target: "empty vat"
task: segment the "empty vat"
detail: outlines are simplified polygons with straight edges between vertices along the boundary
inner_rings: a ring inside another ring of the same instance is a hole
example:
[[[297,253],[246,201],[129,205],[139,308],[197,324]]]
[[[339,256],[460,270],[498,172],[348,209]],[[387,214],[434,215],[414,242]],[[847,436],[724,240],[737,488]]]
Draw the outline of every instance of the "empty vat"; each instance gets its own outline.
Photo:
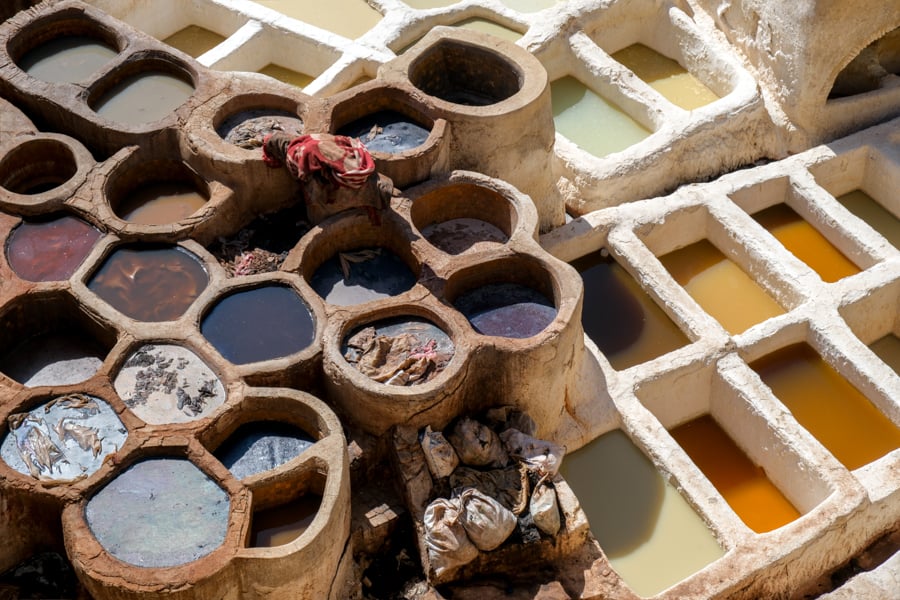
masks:
[[[751,215],[754,219],[782,243],[786,249],[817,272],[824,282],[833,282],[857,273],[861,270],[843,254],[809,223],[783,202]]]
[[[66,144],[56,139],[38,138],[28,140],[15,147],[0,158],[0,186],[15,194],[34,195],[50,191],[70,180],[77,173],[78,167],[72,149]]]
[[[900,446],[900,429],[857,389],[822,359],[816,351],[807,344],[801,343],[785,347],[756,360],[750,365],[797,420],[809,432],[848,469],[856,469],[876,460]]]
[[[598,251],[573,262],[572,266],[580,272],[584,285],[584,297],[582,313],[582,322],[585,332],[604,354],[615,369],[621,370],[657,357],[687,344],[689,340],[679,328],[627,272],[617,262]]]
[[[642,596],[653,596],[696,572],[722,556],[724,552],[702,519],[672,485],[666,481],[647,458],[621,430],[614,430],[599,437],[579,450],[565,457],[560,472],[575,493],[588,519],[592,532],[615,570],[630,588]]]
[[[731,334],[738,334],[750,327],[767,319],[785,313],[784,309],[769,296],[767,292],[735,263],[723,255],[712,243],[705,239],[664,255],[658,258],[673,277],[705,311],[715,318]]]
[[[117,50],[107,43],[93,37],[75,35],[59,37],[42,44],[27,52],[17,62],[18,66],[32,77],[51,83],[72,83],[86,80],[108,63],[118,54]]]
[[[68,279],[81,264],[102,235],[99,230],[86,222],[73,216],[65,215],[50,219],[31,221],[25,221],[12,231],[6,244],[6,255],[11,268],[21,278],[30,281],[58,281]]]
[[[557,132],[594,156],[601,157],[624,150],[648,137],[651,132],[629,116],[574,77],[567,76],[551,82],[551,92],[554,122]]]
[[[56,397],[32,410],[11,415],[8,420],[9,430],[0,445],[0,456],[11,467],[19,472],[37,479],[62,481],[77,480],[89,476],[98,470],[109,455],[118,451],[125,442],[127,431],[113,409],[103,399],[78,393]]]
[[[239,480],[274,469],[294,459],[315,442],[315,438],[300,428],[288,423],[273,421],[253,421],[240,426],[215,450],[214,455]]]
[[[194,86],[186,74],[176,74],[173,70],[159,71],[151,64],[142,70],[137,66],[132,66],[131,70],[136,72],[125,74],[110,85],[106,85],[93,95],[89,103],[92,109],[101,117],[124,125],[135,126],[157,121],[170,115],[193,94]]]
[[[893,369],[896,373],[900,374],[900,337],[894,334],[888,334],[869,344],[869,348],[884,362]]]
[[[188,460],[175,457],[156,457],[137,462],[121,472],[89,499],[85,507],[85,518],[93,536],[110,555],[127,564],[149,568],[162,568],[186,564],[209,554],[224,543],[229,520],[230,500],[225,490]]]
[[[226,392],[219,378],[196,354],[184,347],[170,344],[146,344],[133,351],[115,375],[113,382],[117,393],[134,414],[147,423],[159,424],[188,422],[208,416],[224,403]]]
[[[707,414],[673,428],[670,433],[743,521],[756,532],[763,533],[776,529],[798,518],[800,513],[768,478],[762,468],[752,462],[711,416]]]
[[[860,188],[837,197],[838,201],[853,214],[861,219],[883,236],[896,248],[900,249],[900,220]]]
[[[709,104],[718,99],[717,95],[677,62],[640,43],[629,46],[612,54],[612,58],[633,72],[672,103],[686,110],[692,110]]]
[[[179,318],[207,286],[208,276],[202,263],[194,255],[179,247],[143,245],[129,245],[116,248],[106,259],[88,282],[88,288],[113,307],[127,316],[140,321],[167,321]]]
[[[304,2],[297,2],[290,0],[254,0],[254,2],[277,11],[285,15],[338,34],[351,39],[360,37],[377,24],[383,16],[364,0],[334,0],[324,4],[315,4]]]
[[[165,43],[195,58],[200,56],[213,48],[225,40],[225,37],[217,33],[197,25],[192,24],[174,33],[162,40]]]
[[[483,335],[513,338],[527,338],[536,335],[542,331],[556,318],[557,310],[553,302],[541,292],[531,287],[515,283],[494,283],[478,287],[463,293],[454,300],[453,305],[468,319],[475,331]]]
[[[291,287],[274,284],[232,292],[215,303],[202,319],[201,332],[224,358],[235,364],[244,364],[284,357],[305,349],[313,342],[315,335],[315,320],[309,308],[300,296]]]
[[[392,154],[411,150],[423,144],[429,136],[431,130],[410,117],[392,110],[383,110],[365,116],[342,126],[337,130],[337,134],[352,137],[359,138],[370,152],[379,152]]]
[[[310,280],[310,284],[317,293],[329,303],[342,306],[353,305],[398,295],[411,289],[416,284],[416,276],[406,263],[399,257],[388,249],[379,247],[367,247],[337,253],[318,267]]]

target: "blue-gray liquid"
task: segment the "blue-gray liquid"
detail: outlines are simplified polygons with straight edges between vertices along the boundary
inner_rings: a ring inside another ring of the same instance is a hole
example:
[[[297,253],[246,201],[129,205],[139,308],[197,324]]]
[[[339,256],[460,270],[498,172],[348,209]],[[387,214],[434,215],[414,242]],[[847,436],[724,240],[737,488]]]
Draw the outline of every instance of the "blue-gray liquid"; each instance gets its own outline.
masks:
[[[539,292],[531,288],[517,284],[504,283],[486,285],[463,294],[454,302],[454,306],[465,315],[476,331],[484,335],[514,338],[528,338],[540,333],[555,319],[557,311],[552,302]]]
[[[337,134],[360,138],[370,152],[397,153],[415,148],[423,144],[429,135],[430,131],[403,114],[392,111],[380,111],[361,118],[346,125],[338,130]]]
[[[273,469],[290,461],[313,444],[316,440],[299,428],[288,424],[270,421],[248,423],[241,426],[214,452],[216,457],[237,479],[243,479],[256,474]]]
[[[309,308],[294,290],[286,286],[270,285],[228,295],[217,303],[201,322],[201,332],[226,359],[235,364],[244,364],[284,357],[304,349],[313,342],[315,334],[315,322]]]
[[[398,295],[412,288],[416,282],[416,277],[406,264],[394,254],[384,249],[380,249],[380,253],[372,258],[358,262],[347,262],[349,277],[345,278],[339,255],[324,262],[311,278],[310,284],[316,292],[328,302],[335,305],[353,305]]]

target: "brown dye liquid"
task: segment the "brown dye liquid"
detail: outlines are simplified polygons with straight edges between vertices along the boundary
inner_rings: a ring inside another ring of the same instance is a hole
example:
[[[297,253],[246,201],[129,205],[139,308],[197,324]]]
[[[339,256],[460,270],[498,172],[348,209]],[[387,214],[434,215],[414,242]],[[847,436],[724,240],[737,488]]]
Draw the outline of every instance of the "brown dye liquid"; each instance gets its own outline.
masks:
[[[900,446],[900,429],[883,414],[858,390],[831,367],[806,343],[792,345],[772,353],[750,365],[800,423],[847,468],[853,470],[874,461]]]
[[[852,213],[861,219],[883,236],[896,248],[900,249],[900,220],[892,213],[887,210],[862,190],[856,190],[836,198],[840,203]]]
[[[672,429],[670,433],[743,521],[756,532],[763,533],[776,529],[798,518],[801,514],[768,479],[763,469],[751,461],[710,415],[705,415]]]
[[[58,281],[68,279],[91,251],[101,236],[101,232],[86,222],[71,216],[65,216],[49,221],[24,222],[12,231],[6,249],[9,265],[18,276],[29,281]]]
[[[753,218],[785,246],[788,250],[818,273],[824,282],[834,282],[861,270],[851,262],[820,233],[788,206],[781,203],[754,214]]]
[[[584,331],[606,356],[613,368],[620,370],[648,361],[689,343],[685,335],[625,270],[613,260],[603,257],[597,252],[573,262],[573,266],[580,272],[584,283],[584,298],[582,316]]]
[[[896,373],[900,374],[900,338],[893,334],[888,334],[868,346],[880,359],[893,369]]]
[[[213,48],[225,40],[225,38],[219,34],[199,26],[195,25],[189,25],[163,40],[163,42],[196,58]]]
[[[251,547],[269,547],[285,545],[293,541],[305,532],[314,519],[321,503],[321,497],[310,495],[301,498],[294,502],[273,508],[254,512],[251,527]]]
[[[152,322],[174,320],[181,316],[205,288],[208,282],[208,276],[199,260],[187,252],[178,248],[157,247],[144,248],[127,247],[117,249],[104,263],[88,283],[88,287],[101,298],[124,314],[138,320]]]
[[[206,203],[207,198],[195,189],[192,185],[179,182],[161,182],[143,186],[131,192],[118,208],[116,212],[125,221],[140,224],[160,225],[173,223],[186,218],[201,208]]]
[[[730,334],[737,334],[756,324],[785,312],[765,291],[736,264],[724,256],[714,245],[705,239],[658,258],[677,282],[682,285],[704,310],[719,321]]]
[[[266,75],[283,82],[297,87],[302,88],[306,86],[313,81],[314,77],[298,71],[290,69],[274,63],[270,63],[257,71],[260,73]]]
[[[117,55],[117,51],[96,39],[79,36],[65,36],[50,41],[28,52],[18,63],[19,67],[34,78],[53,83],[73,83],[87,79]]]
[[[642,44],[633,44],[611,55],[611,57],[630,70],[674,104],[686,110],[692,110],[707,105],[719,99],[719,97],[677,62],[661,54]]]
[[[131,125],[138,125],[159,120],[169,115],[192,95],[194,88],[191,84],[177,77],[164,73],[145,72],[126,78],[111,88],[97,103],[93,108],[98,115],[110,120]]]
[[[642,596],[653,596],[723,556],[724,552],[702,519],[672,485],[666,482],[651,462],[622,430],[615,430],[599,437],[581,449],[566,456],[561,468],[561,473],[578,498],[590,523],[591,530],[615,570],[634,591]]]

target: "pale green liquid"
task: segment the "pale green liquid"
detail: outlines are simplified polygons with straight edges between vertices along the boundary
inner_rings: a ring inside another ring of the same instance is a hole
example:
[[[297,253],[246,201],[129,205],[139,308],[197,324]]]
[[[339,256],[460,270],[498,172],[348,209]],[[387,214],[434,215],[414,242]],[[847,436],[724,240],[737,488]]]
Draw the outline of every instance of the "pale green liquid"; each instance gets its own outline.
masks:
[[[446,7],[455,4],[461,0],[403,0],[404,3],[413,8],[423,10]]]
[[[313,2],[309,0],[253,0],[258,4],[268,7],[285,15],[333,32],[348,38],[353,39],[360,37],[377,24],[383,16],[364,0],[329,0],[325,2]]]
[[[517,11],[526,13],[539,11],[553,6],[561,0],[500,0],[503,4]]]
[[[225,40],[225,38],[219,34],[196,25],[191,25],[182,29],[163,40],[163,42],[195,58],[200,56]]]
[[[551,83],[552,104],[556,131],[586,151],[596,156],[601,157],[623,150],[645,139],[651,132],[573,77],[566,76]]]
[[[664,479],[647,458],[620,429],[601,436],[583,448],[565,457],[561,473],[577,496],[588,518],[593,533],[613,567],[629,587],[642,596],[652,596],[684,579],[722,556],[724,552],[704,522],[685,499]]]
[[[314,78],[306,74],[272,63],[270,63],[258,71],[260,73],[297,87],[302,88],[309,84]]]
[[[853,214],[864,221],[889,241],[895,247],[900,249],[900,219],[883,207],[862,190],[856,190],[836,198],[839,202]]]
[[[493,35],[502,39],[514,42],[521,38],[522,34],[509,28],[489,20],[481,18],[469,18],[454,24],[455,27],[476,31]]]

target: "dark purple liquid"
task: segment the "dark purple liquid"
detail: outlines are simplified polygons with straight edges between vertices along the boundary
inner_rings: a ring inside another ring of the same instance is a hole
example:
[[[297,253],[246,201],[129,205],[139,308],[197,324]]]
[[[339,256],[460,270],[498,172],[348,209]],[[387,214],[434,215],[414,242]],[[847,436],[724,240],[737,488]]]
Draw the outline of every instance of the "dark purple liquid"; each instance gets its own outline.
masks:
[[[84,221],[71,216],[64,216],[48,221],[24,222],[12,231],[6,249],[9,263],[14,272],[23,279],[30,281],[56,281],[68,279],[87,256],[102,235],[100,231]]]
[[[555,319],[557,311],[552,302],[541,293],[531,288],[517,284],[503,283],[486,285],[463,294],[454,303],[455,307],[466,316],[476,331],[484,335],[513,338],[528,338],[540,333]]]
[[[244,364],[287,356],[305,348],[313,342],[315,334],[315,323],[311,312],[299,295],[290,288],[278,284],[233,293],[219,301],[201,322],[201,332],[226,359],[235,364]]]
[[[96,294],[122,313],[137,320],[154,322],[173,320],[180,317],[205,288],[208,282],[208,275],[199,260],[185,250],[175,247],[140,247],[133,246],[116,249],[91,279],[87,286]]]

